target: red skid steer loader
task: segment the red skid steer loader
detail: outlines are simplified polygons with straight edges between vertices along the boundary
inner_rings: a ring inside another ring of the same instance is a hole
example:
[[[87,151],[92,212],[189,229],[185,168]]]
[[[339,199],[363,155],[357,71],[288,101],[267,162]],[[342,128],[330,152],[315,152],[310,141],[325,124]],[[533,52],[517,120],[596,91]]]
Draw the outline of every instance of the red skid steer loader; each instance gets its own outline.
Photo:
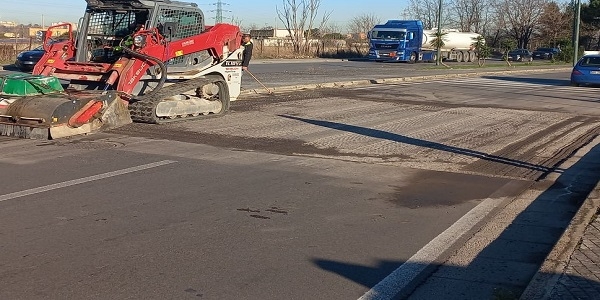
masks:
[[[241,79],[241,32],[237,26],[222,23],[206,27],[203,14],[196,4],[165,0],[87,0],[87,7],[75,37],[70,24],[49,27],[44,42],[45,54],[35,67],[32,74],[16,74],[0,77],[0,134],[25,138],[51,139],[87,133],[121,126],[133,122],[162,123],[222,114],[228,110],[230,101],[236,100],[240,93]],[[59,26],[67,26],[69,34],[67,40],[53,40],[53,31]]]

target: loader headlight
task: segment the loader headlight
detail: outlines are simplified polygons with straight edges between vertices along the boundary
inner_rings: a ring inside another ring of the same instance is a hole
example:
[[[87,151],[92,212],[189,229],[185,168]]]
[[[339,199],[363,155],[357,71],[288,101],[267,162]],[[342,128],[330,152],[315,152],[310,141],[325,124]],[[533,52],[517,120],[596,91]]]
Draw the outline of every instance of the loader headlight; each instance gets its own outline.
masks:
[[[139,48],[144,47],[146,43],[146,37],[141,35],[139,35],[134,37],[134,45]]]

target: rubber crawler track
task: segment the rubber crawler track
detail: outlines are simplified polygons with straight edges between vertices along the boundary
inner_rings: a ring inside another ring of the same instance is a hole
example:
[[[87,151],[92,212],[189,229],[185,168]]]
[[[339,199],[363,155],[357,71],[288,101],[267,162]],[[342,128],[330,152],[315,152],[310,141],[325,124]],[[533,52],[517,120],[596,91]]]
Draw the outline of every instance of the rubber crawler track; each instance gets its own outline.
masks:
[[[130,103],[128,107],[133,121],[135,122],[159,124],[178,121],[204,118],[211,115],[189,116],[185,116],[175,119],[162,119],[156,116],[156,108],[161,100],[190,91],[207,84],[223,80],[220,76],[214,75],[210,75],[205,77],[192,79],[183,82],[170,85],[162,88],[158,91],[153,93],[135,97]]]

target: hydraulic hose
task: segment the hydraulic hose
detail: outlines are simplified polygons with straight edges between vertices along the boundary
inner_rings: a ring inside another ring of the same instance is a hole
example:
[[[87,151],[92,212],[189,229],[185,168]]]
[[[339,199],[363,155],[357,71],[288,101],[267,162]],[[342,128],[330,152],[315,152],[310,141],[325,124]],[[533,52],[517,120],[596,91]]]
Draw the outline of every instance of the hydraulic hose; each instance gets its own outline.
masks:
[[[156,63],[159,67],[161,71],[161,77],[157,86],[150,92],[145,95],[150,95],[160,90],[163,86],[166,81],[167,77],[167,68],[165,64],[160,60],[154,57],[143,54],[140,53],[132,50],[127,47],[122,47],[123,51],[137,58],[139,58],[152,61]]]

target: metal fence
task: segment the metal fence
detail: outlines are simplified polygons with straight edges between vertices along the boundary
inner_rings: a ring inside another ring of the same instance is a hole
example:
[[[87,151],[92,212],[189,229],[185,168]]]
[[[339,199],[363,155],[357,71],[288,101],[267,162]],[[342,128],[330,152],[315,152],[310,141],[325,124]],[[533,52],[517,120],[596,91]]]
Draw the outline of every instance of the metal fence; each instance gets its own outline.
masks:
[[[16,59],[19,52],[30,50],[36,47],[35,40],[33,37],[28,39],[10,40],[11,39],[0,40],[0,62],[5,63],[13,63]]]
[[[270,59],[268,58],[303,58],[312,57],[335,58],[353,58],[364,57],[368,52],[368,44],[364,43],[357,43],[350,41],[345,41],[342,43],[331,41],[324,41],[322,40],[311,44],[307,52],[300,55],[294,52],[293,47],[288,41],[282,40],[277,42],[261,39],[254,39],[254,47],[253,56],[256,58]]]

